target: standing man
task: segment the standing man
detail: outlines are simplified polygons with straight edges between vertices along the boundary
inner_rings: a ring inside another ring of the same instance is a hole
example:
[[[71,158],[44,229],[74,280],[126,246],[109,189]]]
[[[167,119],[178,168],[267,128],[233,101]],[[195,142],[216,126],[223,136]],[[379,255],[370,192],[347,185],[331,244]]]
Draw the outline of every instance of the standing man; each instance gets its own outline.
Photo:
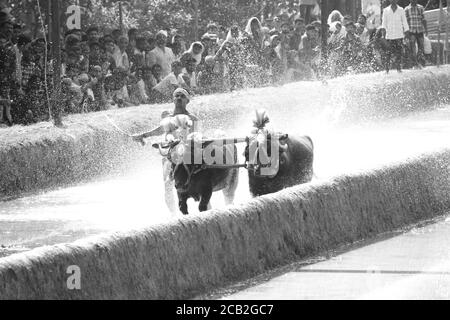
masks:
[[[301,40],[301,39],[304,34],[306,30],[305,21],[303,18],[296,18],[294,24],[295,22],[294,30],[290,38],[289,44],[290,46],[290,50],[298,50]]]
[[[424,34],[427,34],[427,24],[426,20],[424,16],[424,7],[421,5],[419,5],[417,0],[411,0],[410,5],[405,8],[405,12],[409,27],[410,31],[410,46],[411,56],[412,60],[416,67],[422,67],[425,65],[424,52]],[[416,54],[416,42],[418,50]]]
[[[151,67],[156,64],[159,64],[162,68],[162,78],[164,78],[172,72],[171,67],[172,63],[176,60],[172,50],[170,48],[166,47],[168,34],[166,30],[160,30],[156,35],[156,47],[149,53],[147,58],[148,60],[148,66]]]
[[[386,72],[389,73],[391,59],[391,55],[393,54],[397,71],[401,73],[401,67],[402,47],[404,38],[409,36],[409,28],[404,9],[397,4],[399,0],[390,0],[390,5],[383,10],[382,26],[383,38],[387,40],[388,48],[386,63]]]

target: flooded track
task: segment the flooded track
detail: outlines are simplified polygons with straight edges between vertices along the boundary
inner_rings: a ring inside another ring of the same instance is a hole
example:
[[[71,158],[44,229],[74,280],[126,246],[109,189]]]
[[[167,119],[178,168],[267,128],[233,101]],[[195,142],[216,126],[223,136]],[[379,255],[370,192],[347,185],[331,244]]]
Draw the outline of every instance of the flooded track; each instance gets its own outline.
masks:
[[[183,217],[173,216],[167,211],[164,202],[160,155],[147,146],[148,153],[133,169],[122,174],[85,184],[25,197],[10,201],[0,202],[0,257],[41,246],[70,242],[88,236],[106,232],[136,229]],[[368,169],[395,161],[400,161],[412,156],[450,146],[450,106],[444,106],[431,111],[409,114],[404,117],[377,122],[365,120],[362,115],[360,122],[347,123],[339,120],[339,108],[335,106],[319,108],[314,100],[316,92],[310,96],[303,96],[298,107],[284,107],[282,95],[275,106],[273,100],[266,105],[254,104],[254,108],[267,108],[271,117],[271,124],[274,129],[291,134],[308,134],[313,138],[316,148],[316,157],[315,168],[317,179],[328,179],[337,175]],[[213,118],[208,117],[208,110],[214,109],[217,115],[221,107],[220,100],[221,94],[202,100],[202,106],[192,102],[193,107],[202,110],[201,114],[203,130],[210,134],[216,129],[224,130],[228,136],[244,136],[250,131],[252,114],[242,116],[238,105],[233,106],[237,113],[231,115],[227,113]],[[237,194],[236,203],[246,202],[249,198],[246,173],[242,169],[240,184]],[[265,90],[272,90],[275,97],[278,90],[284,91],[289,89],[267,88],[256,90],[240,102],[244,104],[252,104],[252,95]],[[215,208],[223,206],[222,194],[218,193],[213,197],[212,204]],[[196,205],[190,200],[190,211],[195,213]],[[313,88],[316,84],[307,84]]]
[[[435,299],[450,300],[450,252],[448,248],[450,244],[450,211],[447,215],[401,232],[386,234],[371,242],[363,241],[327,255],[289,265],[249,280],[198,298],[196,299],[259,300],[347,300],[351,299],[364,300],[378,300],[403,299],[422,300]]]

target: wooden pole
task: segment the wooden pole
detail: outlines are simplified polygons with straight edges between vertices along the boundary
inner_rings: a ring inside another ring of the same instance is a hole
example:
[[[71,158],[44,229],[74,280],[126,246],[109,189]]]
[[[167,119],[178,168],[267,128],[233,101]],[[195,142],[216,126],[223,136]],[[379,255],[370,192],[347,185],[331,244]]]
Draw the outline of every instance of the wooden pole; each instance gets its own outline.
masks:
[[[450,7],[447,1],[447,13],[445,21],[446,30],[445,31],[445,58],[444,63],[447,64],[449,63],[448,58],[450,49],[449,46],[449,38],[450,20]]]
[[[194,37],[197,42],[199,39],[199,2],[198,0],[194,0],[193,2],[194,12]]]
[[[54,125],[59,127],[62,126],[61,111],[61,45],[61,41],[60,36],[61,28],[60,13],[61,15],[60,4],[61,4],[60,0],[48,0],[51,1],[51,7],[52,17],[51,21],[52,51],[53,73],[53,77],[52,108],[51,108],[53,115]]]
[[[119,1],[119,25],[120,23],[119,28],[122,33],[123,31],[123,12],[122,1]]]
[[[328,37],[328,28],[327,23],[328,23],[327,19],[328,13],[328,0],[321,0],[321,48],[322,58],[323,62],[325,62],[327,58]]]
[[[53,32],[52,27],[51,29],[53,16],[52,9],[52,2],[51,0],[47,0],[46,3],[46,11],[47,15],[46,18],[46,22],[48,34],[48,38],[52,43],[53,38],[52,34]],[[50,51],[51,56],[53,57],[53,46],[51,46]]]
[[[439,18],[438,25],[438,49],[437,64],[438,68],[440,66],[442,57],[441,42],[441,31],[442,21],[443,7],[442,0],[439,0]]]

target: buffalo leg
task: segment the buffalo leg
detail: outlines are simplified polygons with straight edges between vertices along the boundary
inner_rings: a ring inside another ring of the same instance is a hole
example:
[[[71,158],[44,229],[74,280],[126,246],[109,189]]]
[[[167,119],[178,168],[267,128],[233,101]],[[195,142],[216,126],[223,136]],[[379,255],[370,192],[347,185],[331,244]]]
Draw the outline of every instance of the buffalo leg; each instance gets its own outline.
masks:
[[[202,212],[208,211],[208,206],[209,206],[212,195],[212,187],[209,187],[203,190],[199,206],[199,211]]]
[[[162,162],[163,168],[163,175],[165,191],[165,201],[168,208],[171,213],[174,214],[177,212],[176,204],[176,200],[174,195],[175,185],[174,181],[171,176],[171,174],[172,170],[170,161],[169,161],[165,158],[164,157]]]
[[[229,179],[228,179],[226,188],[223,191],[225,203],[225,205],[231,205],[234,203],[235,193],[238,186],[239,180],[239,171],[234,169],[229,173]]]
[[[186,195],[182,194],[178,194],[179,202],[179,208],[182,213],[182,214],[187,215],[189,214],[188,210],[188,206],[187,203],[188,197]]]

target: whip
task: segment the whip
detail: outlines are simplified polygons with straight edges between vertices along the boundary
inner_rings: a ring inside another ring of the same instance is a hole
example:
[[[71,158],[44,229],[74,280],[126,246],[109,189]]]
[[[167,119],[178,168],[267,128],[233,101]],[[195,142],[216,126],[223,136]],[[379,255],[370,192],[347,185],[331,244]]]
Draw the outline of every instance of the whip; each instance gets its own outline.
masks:
[[[127,137],[133,138],[133,135],[125,131],[118,126],[109,116],[105,114],[105,116],[109,123],[118,131],[124,135],[129,136]]]

